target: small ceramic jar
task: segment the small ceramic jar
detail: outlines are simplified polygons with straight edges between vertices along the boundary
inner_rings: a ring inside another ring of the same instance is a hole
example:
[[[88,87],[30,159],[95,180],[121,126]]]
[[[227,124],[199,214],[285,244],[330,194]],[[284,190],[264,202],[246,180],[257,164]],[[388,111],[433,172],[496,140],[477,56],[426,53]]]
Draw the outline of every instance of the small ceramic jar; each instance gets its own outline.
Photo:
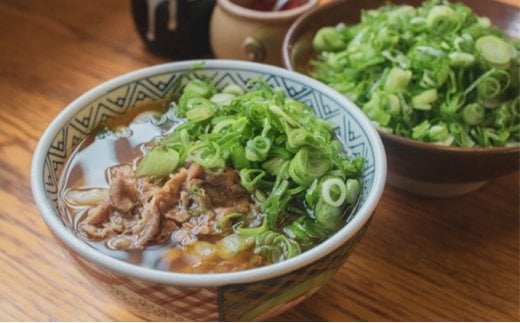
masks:
[[[239,5],[241,0],[218,0],[210,21],[210,43],[215,57],[221,58],[247,60],[266,63],[274,65],[282,65],[281,48],[285,34],[293,21],[302,14],[319,5],[319,0],[307,0],[303,4],[291,9],[276,11],[265,11],[255,10]]]

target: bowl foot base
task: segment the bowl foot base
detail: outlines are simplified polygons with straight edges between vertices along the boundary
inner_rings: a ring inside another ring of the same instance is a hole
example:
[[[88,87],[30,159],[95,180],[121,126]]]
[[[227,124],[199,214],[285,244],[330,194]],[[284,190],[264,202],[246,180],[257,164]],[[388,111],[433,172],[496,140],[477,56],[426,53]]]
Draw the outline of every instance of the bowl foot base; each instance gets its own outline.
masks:
[[[479,189],[485,185],[488,181],[479,181],[459,183],[437,183],[412,179],[410,178],[395,174],[389,173],[387,179],[387,183],[391,186],[410,193],[417,195],[433,197],[452,197],[466,194]]]

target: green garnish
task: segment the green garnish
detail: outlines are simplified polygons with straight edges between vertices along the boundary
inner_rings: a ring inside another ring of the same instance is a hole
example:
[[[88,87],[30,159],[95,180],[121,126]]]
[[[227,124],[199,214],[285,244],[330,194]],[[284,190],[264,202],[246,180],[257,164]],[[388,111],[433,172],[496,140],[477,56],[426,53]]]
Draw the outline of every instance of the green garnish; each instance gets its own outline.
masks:
[[[451,3],[446,0],[429,0],[417,8],[405,5],[386,5],[374,10],[363,11],[360,23],[349,26],[342,25],[324,27],[317,32],[313,40],[314,50],[319,54],[318,59],[310,63],[315,67],[311,74],[356,102],[381,131],[432,143],[465,147],[480,147],[518,145],[520,140],[520,111],[517,104],[520,94],[520,40],[512,40],[501,31],[491,25],[489,19],[475,15],[470,8],[460,3]]]
[[[510,44],[498,37],[493,35],[488,35],[480,37],[476,42],[475,45],[476,50],[489,64],[498,68],[506,69],[510,66],[512,49]]]
[[[349,157],[340,143],[333,137],[333,130],[329,124],[315,115],[310,107],[288,97],[281,90],[270,87],[263,79],[250,82],[251,91],[247,92],[235,84],[229,84],[220,93],[210,82],[199,79],[195,79],[188,82],[177,101],[171,103],[171,112],[180,123],[162,139],[154,142],[155,148],[147,152],[138,168],[138,176],[166,176],[185,163],[194,162],[208,169],[234,168],[239,172],[241,183],[258,203],[263,218],[261,224],[251,227],[244,214],[232,213],[218,220],[217,226],[226,231],[233,231],[234,238],[227,242],[233,246],[247,237],[254,237],[256,242],[255,252],[274,262],[292,257],[336,232],[345,222],[345,209],[354,207],[357,203],[361,188],[359,179],[363,169],[363,157]]]
[[[166,176],[175,171],[179,164],[179,156],[178,152],[172,149],[166,150],[159,149],[155,149],[146,153],[137,170],[137,176],[145,176],[162,177]]]

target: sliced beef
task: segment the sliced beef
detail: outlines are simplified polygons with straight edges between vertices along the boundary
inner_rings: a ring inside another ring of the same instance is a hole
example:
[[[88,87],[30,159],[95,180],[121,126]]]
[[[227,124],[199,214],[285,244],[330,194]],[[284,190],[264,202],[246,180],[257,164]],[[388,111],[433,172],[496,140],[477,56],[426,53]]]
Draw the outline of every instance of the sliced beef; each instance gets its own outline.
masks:
[[[188,170],[188,176],[187,180],[190,181],[194,179],[198,178],[204,174],[204,168],[201,166],[197,164],[193,163],[194,164],[191,164]]]
[[[109,196],[99,205],[89,209],[86,216],[80,223],[80,228],[88,236],[108,239],[107,243],[111,248],[125,250],[140,249],[148,244],[161,242],[168,238],[176,244],[188,245],[198,240],[198,236],[218,235],[222,233],[216,226],[217,221],[227,214],[234,212],[246,214],[255,213],[257,209],[249,194],[240,184],[240,179],[236,170],[226,169],[216,172],[208,171],[194,163],[162,180],[149,177],[138,178],[130,165],[120,165],[109,169]]]
[[[109,200],[108,199],[104,201],[99,205],[88,210],[87,215],[85,219],[82,223],[90,225],[98,225],[104,222],[106,218],[110,215],[113,209],[111,204]]]
[[[165,183],[163,187],[157,190],[155,194],[156,202],[161,213],[165,213],[169,211],[177,203],[182,189],[185,181],[188,175],[188,171],[183,167],[179,172],[173,175],[170,175],[170,179]]]
[[[168,212],[164,214],[165,218],[172,220],[178,223],[182,223],[188,220],[192,215],[187,209],[183,208],[178,208],[170,210]]]
[[[155,198],[151,200],[151,201],[144,205],[141,214],[141,218],[135,222],[131,229],[131,234],[122,235],[112,238],[108,241],[108,245],[113,248],[127,250],[143,248],[149,241],[153,239],[160,230],[160,216]]]
[[[156,236],[155,235],[154,242],[160,243],[164,241],[165,239],[169,238],[173,231],[179,228],[178,224],[174,221],[170,219],[164,218],[161,220],[160,231]]]
[[[111,167],[111,181],[109,187],[109,194],[111,203],[114,209],[122,213],[129,213],[136,205],[138,201],[137,183],[136,176],[130,165],[121,165],[123,166]]]
[[[225,169],[219,173],[213,174],[206,172],[202,178],[203,182],[203,186],[213,207],[226,206],[234,205],[238,200],[249,199],[249,193],[240,184],[240,179],[238,174],[236,171],[229,169]]]
[[[88,235],[95,238],[104,238],[108,235],[108,231],[105,227],[101,226],[110,215],[113,209],[108,198],[99,205],[89,209],[84,220],[79,223],[79,229]]]
[[[201,234],[203,235],[218,234],[221,232],[216,229],[216,221],[215,212],[210,210],[205,213],[199,216],[190,218],[188,222],[183,223],[182,228],[191,232],[192,234],[197,235]]]

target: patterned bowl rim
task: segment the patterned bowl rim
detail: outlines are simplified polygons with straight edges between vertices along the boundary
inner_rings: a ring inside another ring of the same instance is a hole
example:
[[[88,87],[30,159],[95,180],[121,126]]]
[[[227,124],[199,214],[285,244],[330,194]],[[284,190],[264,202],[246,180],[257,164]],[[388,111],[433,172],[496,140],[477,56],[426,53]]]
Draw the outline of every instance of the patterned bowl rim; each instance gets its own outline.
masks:
[[[364,114],[350,101],[325,85],[302,74],[270,65],[234,60],[213,60],[209,59],[169,63],[144,68],[130,72],[100,84],[82,95],[67,106],[48,126],[38,143],[34,153],[31,168],[31,186],[34,199],[42,217],[54,235],[80,256],[89,261],[123,275],[149,281],[180,286],[201,287],[213,287],[232,284],[260,281],[282,275],[306,266],[324,257],[348,241],[370,218],[375,210],[383,192],[386,179],[386,157],[381,138],[372,124]],[[136,80],[156,75],[190,69],[194,64],[202,61],[205,63],[202,70],[223,69],[264,73],[296,81],[322,93],[346,107],[365,132],[374,154],[374,175],[372,187],[364,203],[346,226],[324,242],[296,257],[274,264],[238,272],[197,274],[168,272],[141,267],[111,257],[91,247],[63,225],[45,192],[43,174],[46,155],[52,141],[65,123],[73,116],[94,100],[105,95],[113,89]]]

